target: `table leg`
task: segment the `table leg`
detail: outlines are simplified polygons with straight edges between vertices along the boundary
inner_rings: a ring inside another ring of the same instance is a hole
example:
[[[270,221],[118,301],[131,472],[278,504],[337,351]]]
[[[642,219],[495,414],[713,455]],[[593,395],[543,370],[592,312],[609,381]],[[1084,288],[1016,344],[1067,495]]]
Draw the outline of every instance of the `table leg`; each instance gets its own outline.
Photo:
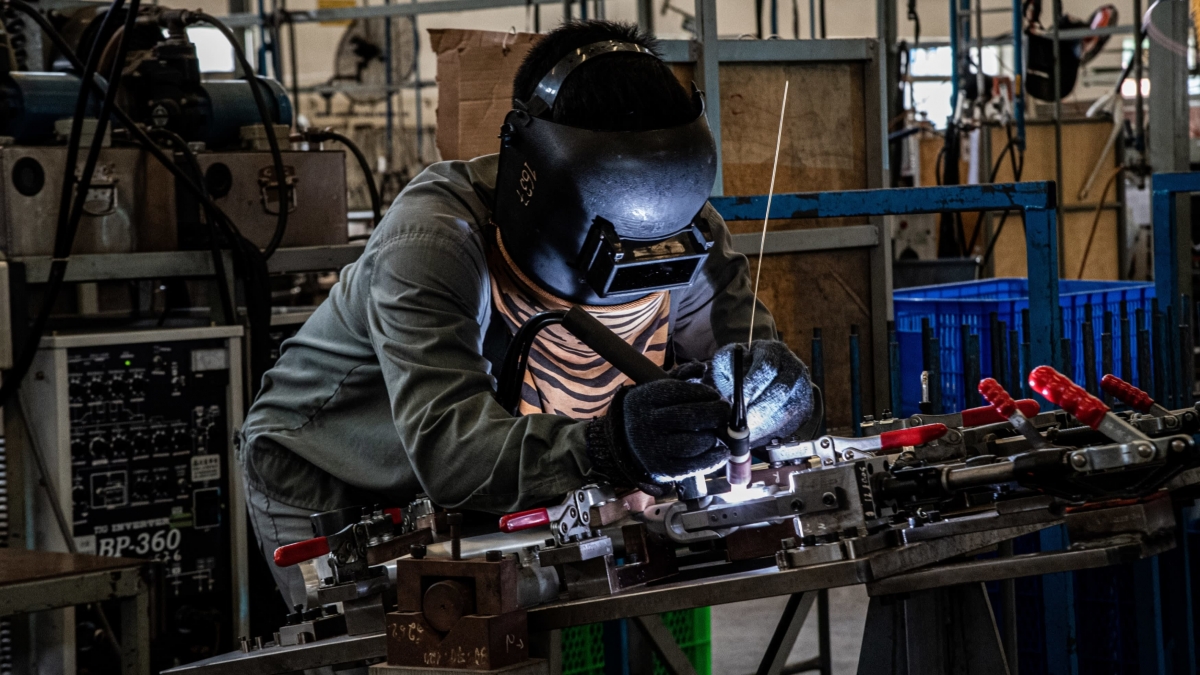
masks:
[[[140,583],[137,595],[120,599],[121,627],[121,649],[122,671],[125,675],[150,675],[150,643],[149,632],[150,628],[149,611],[148,588],[145,583]],[[139,574],[138,570],[132,570],[126,573]]]

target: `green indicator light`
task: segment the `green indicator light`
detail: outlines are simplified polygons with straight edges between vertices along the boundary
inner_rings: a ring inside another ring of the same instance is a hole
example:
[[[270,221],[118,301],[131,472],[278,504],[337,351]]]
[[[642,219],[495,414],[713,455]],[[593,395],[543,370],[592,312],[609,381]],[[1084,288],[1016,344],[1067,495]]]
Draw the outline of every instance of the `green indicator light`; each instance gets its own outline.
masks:
[[[132,363],[131,360],[125,360],[124,363],[125,366],[131,366]]]

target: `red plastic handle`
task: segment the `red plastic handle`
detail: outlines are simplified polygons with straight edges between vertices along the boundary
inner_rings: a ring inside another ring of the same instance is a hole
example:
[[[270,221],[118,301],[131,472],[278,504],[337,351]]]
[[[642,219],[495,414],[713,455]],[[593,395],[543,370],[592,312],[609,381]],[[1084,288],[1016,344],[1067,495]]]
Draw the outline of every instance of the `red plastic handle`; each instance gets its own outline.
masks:
[[[1020,411],[1015,401],[1002,385],[993,378],[985,378],[978,384],[978,391],[989,404],[994,412],[1006,421]]]
[[[1008,421],[995,408],[989,405],[962,411],[961,414],[964,427],[970,427],[998,423]],[[1015,401],[1016,408],[1027,418],[1036,416],[1040,411],[1040,405],[1032,399],[1021,399]]]
[[[1092,396],[1069,379],[1051,367],[1042,365],[1036,368],[1029,374],[1029,386],[1048,400],[1061,408],[1088,426],[1096,429],[1109,411],[1108,407],[1100,400]]]
[[[1107,393],[1140,412],[1147,413],[1155,403],[1148,393],[1111,374],[1106,374],[1100,382],[1101,388]]]
[[[499,522],[499,528],[502,532],[510,533],[550,524],[550,518],[547,509],[541,508],[502,516]]]
[[[279,547],[274,551],[274,562],[279,567],[287,567],[330,553],[326,537],[318,537],[313,539],[303,541]]]
[[[398,525],[402,523],[403,518],[402,509],[398,507],[384,508],[383,512],[391,517],[393,524]]]
[[[918,446],[942,437],[949,431],[945,424],[935,423],[887,432],[880,434],[881,450],[887,450],[910,446]]]

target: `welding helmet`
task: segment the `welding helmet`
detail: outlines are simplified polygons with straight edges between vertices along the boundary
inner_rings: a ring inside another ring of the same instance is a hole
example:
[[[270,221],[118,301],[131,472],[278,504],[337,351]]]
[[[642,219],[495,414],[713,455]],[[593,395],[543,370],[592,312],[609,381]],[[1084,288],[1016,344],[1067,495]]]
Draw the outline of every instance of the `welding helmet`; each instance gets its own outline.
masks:
[[[688,123],[669,128],[643,131],[596,131],[559,124],[539,117],[551,110],[563,82],[579,65],[611,53],[640,53],[658,59],[650,50],[635,44],[607,40],[579,48],[560,61],[541,79],[529,101],[515,101],[501,128],[501,145],[493,216],[505,250],[521,271],[550,293],[568,301],[585,304],[616,304],[659,290],[689,285],[701,269],[713,241],[709,226],[699,215],[713,187],[716,171],[716,147],[705,116],[703,97],[693,86],[692,99],[695,115]]]

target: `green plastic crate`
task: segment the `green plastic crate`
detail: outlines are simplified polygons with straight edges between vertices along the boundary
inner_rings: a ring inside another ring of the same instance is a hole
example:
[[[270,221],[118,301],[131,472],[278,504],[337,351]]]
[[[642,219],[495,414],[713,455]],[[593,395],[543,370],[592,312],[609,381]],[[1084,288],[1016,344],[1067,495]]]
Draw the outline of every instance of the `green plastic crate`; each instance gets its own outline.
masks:
[[[707,607],[661,614],[661,618],[693,665],[698,675],[711,675],[711,611]],[[591,624],[562,630],[562,645],[563,675],[604,675],[603,624]],[[654,656],[655,675],[666,675],[666,668]]]

